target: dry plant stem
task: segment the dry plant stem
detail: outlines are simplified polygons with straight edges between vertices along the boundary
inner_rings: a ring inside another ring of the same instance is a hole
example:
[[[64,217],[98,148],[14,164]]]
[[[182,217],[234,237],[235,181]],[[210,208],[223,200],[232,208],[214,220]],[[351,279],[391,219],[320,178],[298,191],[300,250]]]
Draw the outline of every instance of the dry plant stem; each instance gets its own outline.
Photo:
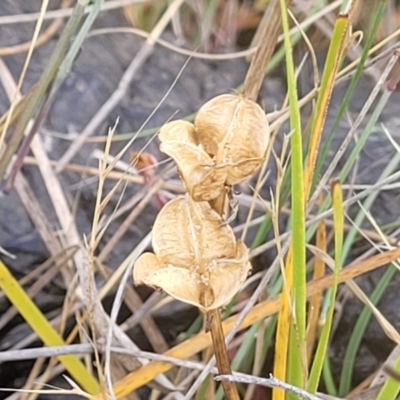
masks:
[[[99,294],[95,283],[92,269],[89,266],[89,260],[86,253],[83,258],[81,267],[77,268],[79,281],[83,291],[83,300],[90,314],[90,318],[94,325],[97,332],[97,336],[101,338],[107,338],[108,332],[108,328],[110,324],[110,318],[106,313],[101,303]],[[125,347],[135,350],[139,350],[135,343],[120,329],[118,325],[115,325],[113,329],[113,335],[112,340],[113,344],[120,344]],[[133,359],[130,357],[118,357],[118,361],[129,371],[149,362],[145,359]],[[156,388],[174,388],[174,386],[165,376],[161,375],[155,379],[155,384],[160,385]]]
[[[39,18],[40,12],[34,12],[32,13],[19,14],[11,15],[4,15],[0,17],[0,25],[4,25],[27,22],[34,22]],[[142,3],[144,0],[110,0],[101,6],[101,11],[111,10],[122,7],[122,6],[137,3]],[[47,11],[43,19],[48,20],[67,17],[71,16],[73,12],[73,8],[66,8],[62,9],[61,9]],[[93,6],[89,5],[90,6],[86,6],[84,13],[87,14],[92,10]]]
[[[21,169],[24,161],[24,157],[28,154],[33,139],[39,128],[46,117],[50,108],[52,104],[52,101],[47,102],[47,94],[43,97],[45,97],[45,102],[41,106],[37,116],[29,129],[29,132],[24,139],[18,151],[14,162],[10,171],[5,179],[1,184],[0,190],[2,190],[5,194],[9,194],[14,186],[14,182],[18,173]]]
[[[266,67],[272,55],[279,33],[280,28],[279,7],[279,1],[273,0],[265,13],[271,16],[271,20],[264,18],[262,27],[261,42],[253,58],[246,76],[243,93],[245,97],[251,100],[256,101],[264,76]],[[225,337],[222,328],[219,311],[217,308],[208,313],[210,320],[211,333],[218,369],[220,374],[231,374],[231,370],[225,342]],[[225,220],[226,191],[224,191],[214,200],[210,202],[211,207]],[[236,387],[233,382],[223,380],[222,385],[228,399],[238,399],[240,398]]]
[[[98,257],[99,261],[104,261],[105,259],[125,233],[133,224],[134,220],[138,217],[153,196],[161,187],[163,183],[163,179],[161,179],[150,187],[148,192],[140,202],[138,205],[136,205],[129,215],[119,227],[119,228],[114,235],[108,242],[102,250]]]
[[[36,358],[53,357],[70,354],[89,354],[93,352],[93,346],[90,344],[73,344],[71,345],[35,348],[20,350],[9,350],[0,353],[0,362],[18,361],[36,359]],[[136,352],[123,348],[115,347],[111,347],[111,352],[116,353],[127,354],[133,356],[147,358],[150,360],[165,362],[181,367],[198,371],[203,370],[204,364],[197,362],[185,360],[158,354],[140,351]],[[374,385],[369,389],[359,392],[351,397],[352,400],[374,400],[383,384]],[[343,400],[336,397],[318,393],[319,397],[324,400]],[[102,354],[105,350],[104,345],[97,343],[96,346]],[[247,375],[238,373],[234,373],[233,377],[250,377]],[[213,368],[210,373],[218,374],[217,368]]]
[[[147,314],[143,315],[139,322],[146,336],[153,348],[156,352],[161,353],[165,352],[169,348],[165,340],[154,321],[150,313],[145,313]],[[134,289],[128,285],[126,285],[125,290],[125,294],[124,301],[127,306],[131,310],[133,315],[137,314],[136,313],[143,305],[142,301],[140,297]],[[106,279],[109,279],[112,275],[113,271],[109,268],[103,265],[104,274]],[[127,329],[121,327],[124,331]]]
[[[281,28],[280,7],[279,0],[272,0],[265,11],[266,17],[263,18],[261,26],[263,30],[260,35],[259,46],[250,65],[245,79],[243,93],[246,97],[254,101],[256,101],[265,73],[266,69],[274,50],[278,39]]]
[[[219,374],[230,374],[232,373],[231,369],[225,341],[225,336],[222,327],[219,309],[215,309],[207,313],[207,318],[210,328],[217,365]],[[227,400],[241,400],[234,382],[228,381],[221,381]],[[224,190],[214,201],[210,202],[210,204],[223,218],[225,211],[226,195]]]
[[[230,371],[228,374],[232,374],[230,365],[230,361],[228,355],[225,340],[225,336],[222,327],[220,316],[220,309],[214,309],[208,313],[207,318],[210,318],[211,332],[212,340],[215,353],[216,361],[217,366],[219,374],[227,374],[226,371]],[[227,399],[230,400],[241,400],[234,382],[228,381],[222,381],[221,383]]]

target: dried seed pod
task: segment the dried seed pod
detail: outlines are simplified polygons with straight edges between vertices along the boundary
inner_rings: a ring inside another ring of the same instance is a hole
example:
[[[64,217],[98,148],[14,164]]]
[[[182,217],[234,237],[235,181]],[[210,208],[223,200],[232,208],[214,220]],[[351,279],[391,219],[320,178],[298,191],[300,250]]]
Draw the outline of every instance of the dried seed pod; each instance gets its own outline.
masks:
[[[225,181],[227,176],[225,167],[218,167],[210,156],[197,143],[193,124],[179,120],[168,123],[161,128],[159,135],[161,141],[160,150],[173,158],[177,165],[183,182],[188,192],[195,201],[209,201],[217,197],[224,189]]]
[[[241,241],[237,241],[231,228],[227,225],[222,225],[221,217],[213,210],[207,202],[195,202],[188,196],[181,196],[168,203],[160,212],[153,228],[153,248],[155,254],[145,253],[137,260],[134,270],[134,278],[135,284],[145,284],[156,288],[160,288],[175,298],[199,307],[203,312],[218,308],[226,304],[240,288],[249,273],[251,266],[248,260],[248,249]]]
[[[159,133],[158,137],[162,143],[170,141],[188,142],[190,143],[197,144],[196,132],[193,124],[187,121],[181,120],[177,120],[168,123],[162,126]]]
[[[270,131],[266,115],[259,105],[241,95],[223,94],[212,99],[200,108],[194,123],[198,141],[207,153],[215,158],[215,164],[220,167],[227,166],[227,175],[226,184],[233,185],[242,182],[255,173],[263,161],[269,140]]]

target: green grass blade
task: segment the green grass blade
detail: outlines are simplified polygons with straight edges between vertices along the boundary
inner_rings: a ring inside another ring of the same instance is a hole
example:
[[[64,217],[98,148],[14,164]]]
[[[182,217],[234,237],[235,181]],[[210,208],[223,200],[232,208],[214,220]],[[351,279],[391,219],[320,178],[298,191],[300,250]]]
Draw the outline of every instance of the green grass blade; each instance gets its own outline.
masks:
[[[338,396],[343,397],[350,391],[356,356],[358,351],[366,329],[372,316],[372,312],[365,305],[354,327],[347,346],[345,356],[343,360],[342,370],[339,389],[338,392]],[[397,269],[392,264],[386,271],[379,281],[376,287],[370,296],[371,302],[375,305],[377,304],[397,271]]]
[[[376,400],[395,400],[400,391],[400,382],[391,377],[388,377],[388,378],[380,391]],[[394,364],[393,370],[399,374],[400,372],[400,356],[396,361],[395,366]]]
[[[323,380],[326,387],[326,391],[329,395],[333,396],[337,396],[337,391],[330,363],[328,356],[326,355],[324,362],[322,376],[323,374]]]
[[[60,346],[65,344],[62,338],[52,326],[19,284],[15,278],[11,275],[4,263],[0,259],[0,286],[7,297],[32,329],[39,337],[43,341],[46,346]],[[75,355],[64,355],[56,357],[64,366],[66,370],[70,373],[72,377],[85,391],[91,394],[96,394],[100,392],[100,387],[97,381],[88,371],[80,360]]]
[[[372,312],[365,306],[356,323],[351,335],[343,361],[339,389],[339,396],[344,397],[350,390],[351,383],[356,356],[363,336],[372,315]],[[368,196],[363,205],[363,209],[359,212],[354,221],[354,225],[351,230],[347,233],[343,249],[343,263],[348,255],[358,233],[357,227],[361,227],[362,223],[365,218],[365,211],[369,210],[378,196],[379,192],[375,192]],[[371,303],[376,304],[381,297],[395,272],[395,269],[392,265],[385,273],[380,280],[370,297]],[[384,179],[391,174],[397,169],[400,162],[400,154],[396,153],[377,181]]]
[[[382,1],[380,4],[375,17],[373,25],[366,39],[359,63],[358,64],[355,72],[351,80],[343,100],[340,102],[340,106],[335,119],[333,125],[321,151],[321,153],[318,159],[316,169],[316,173],[314,177],[313,187],[315,186],[316,180],[322,167],[324,160],[326,159],[327,153],[331,147],[332,140],[342,118],[349,105],[349,102],[352,96],[363,71],[365,63],[368,57],[368,53],[376,36],[376,33],[385,10],[386,5],[386,1]]]
[[[304,184],[303,167],[302,134],[300,111],[298,103],[297,85],[294,64],[292,54],[292,47],[289,34],[289,24],[285,0],[280,0],[286,60],[290,115],[291,139],[291,160],[292,230],[293,234],[292,247],[293,261],[292,265],[293,275],[293,299],[296,329],[292,329],[288,358],[287,382],[302,388],[305,381],[304,371],[306,356],[305,336],[306,324],[306,274],[305,251],[305,213]],[[295,398],[291,395],[288,395],[289,398]]]
[[[349,28],[351,21],[351,14],[340,14],[336,20],[325,63],[322,77],[317,99],[316,105],[313,116],[311,134],[305,169],[305,182],[306,198],[308,198],[311,189],[320,142],[324,125],[326,120],[327,112],[331,97],[335,81],[343,56],[349,34]]]
[[[334,224],[335,248],[335,258],[334,281],[331,292],[330,305],[326,321],[321,333],[311,370],[307,388],[310,393],[315,393],[317,390],[325,357],[327,351],[328,343],[332,325],[338,282],[338,275],[341,267],[342,257],[343,241],[344,221],[343,202],[341,186],[339,181],[334,181],[331,188],[332,196]]]
[[[78,54],[82,47],[82,45],[88,34],[105,0],[96,0],[93,5],[86,19],[75,38],[59,69],[53,85],[51,94],[53,95],[62,83],[69,72],[72,66],[75,61]]]

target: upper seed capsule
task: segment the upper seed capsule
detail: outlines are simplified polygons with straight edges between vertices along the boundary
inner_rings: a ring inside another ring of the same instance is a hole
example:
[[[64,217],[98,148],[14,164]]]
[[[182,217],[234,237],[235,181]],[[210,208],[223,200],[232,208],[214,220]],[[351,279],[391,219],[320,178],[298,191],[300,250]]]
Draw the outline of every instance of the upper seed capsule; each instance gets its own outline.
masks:
[[[242,95],[224,94],[212,99],[201,107],[195,119],[196,138],[207,153],[215,158],[215,164],[221,167],[227,165],[227,173],[226,184],[231,185],[240,183],[253,175],[262,164],[269,141],[270,133],[269,125],[265,114],[259,105]]]

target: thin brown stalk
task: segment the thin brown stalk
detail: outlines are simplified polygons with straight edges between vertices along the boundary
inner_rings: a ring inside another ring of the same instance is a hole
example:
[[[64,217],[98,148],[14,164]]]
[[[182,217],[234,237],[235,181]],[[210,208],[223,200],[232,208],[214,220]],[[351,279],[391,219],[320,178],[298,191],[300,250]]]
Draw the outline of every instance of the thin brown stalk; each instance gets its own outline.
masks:
[[[220,315],[220,309],[215,309],[208,312],[207,317],[207,324],[210,330],[215,354],[216,362],[219,374],[232,374],[230,363],[225,341],[225,337],[222,326]],[[221,382],[225,395],[228,400],[240,400],[240,397],[234,382],[228,381],[223,381]],[[222,192],[216,199],[210,202],[211,207],[215,209],[218,213],[224,219],[226,199],[226,193]]]
[[[103,261],[114,248],[119,241],[128,229],[132,226],[135,219],[139,216],[154,194],[158,192],[164,180],[160,180],[151,187],[150,187],[148,192],[140,202],[136,206],[131,212],[130,214],[119,227],[112,239],[108,241],[106,245],[102,250],[98,257],[99,261]]]
[[[246,97],[254,101],[256,101],[266,70],[268,64],[274,51],[281,29],[280,5],[278,0],[272,0],[266,9],[262,23],[259,28],[260,33],[259,46],[252,60],[245,79],[243,93]]]
[[[219,374],[232,374],[230,363],[225,342],[225,336],[223,332],[219,309],[215,309],[210,311],[207,316],[210,320],[211,335],[216,358],[216,362]],[[225,395],[228,400],[240,400],[240,397],[234,382],[228,381],[223,381],[221,382]]]

